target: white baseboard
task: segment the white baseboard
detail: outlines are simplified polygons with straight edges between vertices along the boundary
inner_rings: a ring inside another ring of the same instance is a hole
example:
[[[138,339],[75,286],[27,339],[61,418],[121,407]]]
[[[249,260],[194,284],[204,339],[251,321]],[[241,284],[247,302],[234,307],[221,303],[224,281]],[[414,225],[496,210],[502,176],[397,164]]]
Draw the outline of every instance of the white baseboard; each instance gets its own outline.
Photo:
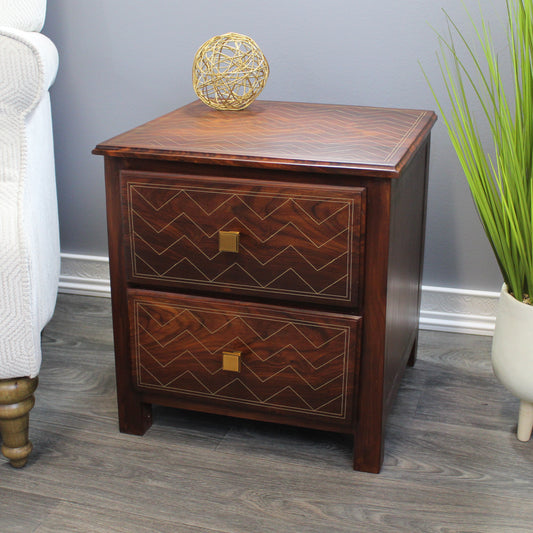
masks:
[[[494,329],[496,305],[500,293],[428,286],[422,286],[422,293],[420,324],[420,329],[465,333],[483,335],[492,335]],[[62,253],[61,273],[59,287],[60,292],[96,296],[110,297],[109,270],[109,262],[107,257],[71,254]]]
[[[427,286],[423,286],[420,317],[420,328],[428,330],[445,331],[484,335],[493,335],[497,304],[500,292],[492,292]]]
[[[59,283],[59,291],[65,293],[110,297],[110,288],[109,261],[108,257],[61,253],[61,271]]]

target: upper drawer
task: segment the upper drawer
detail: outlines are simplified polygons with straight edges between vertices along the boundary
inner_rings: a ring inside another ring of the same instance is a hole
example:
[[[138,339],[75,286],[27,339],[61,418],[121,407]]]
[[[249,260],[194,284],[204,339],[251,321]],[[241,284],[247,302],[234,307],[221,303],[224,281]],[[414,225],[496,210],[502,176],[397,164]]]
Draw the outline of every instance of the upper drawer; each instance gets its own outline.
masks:
[[[211,291],[347,306],[358,304],[363,262],[365,210],[365,188],[313,186],[228,178],[193,177],[175,174],[123,171],[121,175],[122,185],[122,205],[126,238],[127,269],[130,281],[147,284],[207,289]],[[227,244],[235,246],[234,251],[224,251]]]

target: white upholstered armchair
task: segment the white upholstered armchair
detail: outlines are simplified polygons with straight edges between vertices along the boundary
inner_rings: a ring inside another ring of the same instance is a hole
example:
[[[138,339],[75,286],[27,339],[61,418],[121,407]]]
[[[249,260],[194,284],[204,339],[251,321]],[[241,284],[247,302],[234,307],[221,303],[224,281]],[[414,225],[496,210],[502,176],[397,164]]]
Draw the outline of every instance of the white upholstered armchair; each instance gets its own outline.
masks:
[[[52,315],[55,306],[59,273],[59,239],[49,89],[55,78],[58,66],[58,55],[54,44],[40,32],[44,23],[46,0],[0,0],[0,430],[3,453],[16,468],[25,465],[32,446],[28,439],[29,412],[34,403],[33,393],[36,387],[41,361],[41,331]]]

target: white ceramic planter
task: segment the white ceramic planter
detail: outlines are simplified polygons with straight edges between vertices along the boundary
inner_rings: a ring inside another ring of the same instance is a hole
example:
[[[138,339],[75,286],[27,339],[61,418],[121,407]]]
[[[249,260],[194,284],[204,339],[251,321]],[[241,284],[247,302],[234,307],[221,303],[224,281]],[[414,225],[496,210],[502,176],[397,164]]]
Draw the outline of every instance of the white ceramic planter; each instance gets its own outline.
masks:
[[[492,349],[492,365],[496,376],[505,387],[514,395],[521,400],[518,425],[517,438],[522,441],[528,441],[531,436],[533,425],[533,307],[518,301],[509,294],[505,285],[502,289],[498,305]]]

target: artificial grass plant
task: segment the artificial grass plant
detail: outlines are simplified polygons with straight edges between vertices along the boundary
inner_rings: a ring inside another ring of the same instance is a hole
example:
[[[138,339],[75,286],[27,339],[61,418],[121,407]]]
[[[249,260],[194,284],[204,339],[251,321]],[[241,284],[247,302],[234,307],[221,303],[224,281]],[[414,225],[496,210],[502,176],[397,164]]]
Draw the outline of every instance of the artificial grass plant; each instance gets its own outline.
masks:
[[[478,25],[470,18],[481,51],[478,56],[464,35],[446,12],[449,30],[447,38],[438,34],[440,46],[439,63],[446,90],[446,97],[451,105],[447,112],[428,79],[432,91],[465,175],[484,229],[489,240],[510,293],[518,300],[532,303],[528,296],[533,296],[533,54],[533,0],[507,0],[508,30],[508,50],[511,60],[512,80],[504,78],[488,25],[483,17]],[[493,143],[492,151],[483,145],[478,125],[479,119],[487,120]],[[472,110],[480,103],[482,112],[475,116]]]

